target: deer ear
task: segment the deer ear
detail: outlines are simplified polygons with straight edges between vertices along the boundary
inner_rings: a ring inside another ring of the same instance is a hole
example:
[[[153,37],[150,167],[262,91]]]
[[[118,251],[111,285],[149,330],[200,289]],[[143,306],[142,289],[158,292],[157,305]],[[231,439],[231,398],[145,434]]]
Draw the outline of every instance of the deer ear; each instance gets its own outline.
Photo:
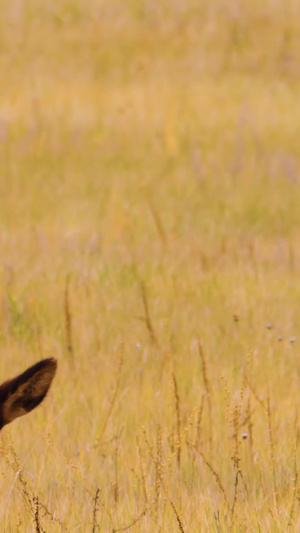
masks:
[[[53,358],[48,358],[37,363],[18,376],[12,379],[7,381],[0,386],[0,429],[5,425],[11,422],[15,419],[28,413],[40,404],[45,397],[53,380],[57,366],[57,361]]]

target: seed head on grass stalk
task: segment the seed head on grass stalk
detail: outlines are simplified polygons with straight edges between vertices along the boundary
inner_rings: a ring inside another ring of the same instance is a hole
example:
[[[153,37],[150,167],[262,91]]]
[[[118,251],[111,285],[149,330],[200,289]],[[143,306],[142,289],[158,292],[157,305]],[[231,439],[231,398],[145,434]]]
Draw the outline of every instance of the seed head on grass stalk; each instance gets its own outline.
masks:
[[[183,429],[182,434],[184,436],[184,440],[182,436],[182,440],[186,443],[187,448],[191,448],[192,444],[193,445],[190,439],[190,431],[193,431],[194,427],[193,423],[195,419],[195,415],[197,416],[198,409],[193,409],[193,410],[189,416]]]
[[[40,510],[43,509],[44,516],[48,516],[51,521],[56,523],[60,527],[60,531],[70,533],[66,526],[41,502],[39,497],[34,495],[34,493],[30,483],[24,477],[22,468],[10,438],[9,446],[9,450],[0,449],[1,458],[5,460],[5,461],[15,474],[15,479],[12,488],[16,483],[16,487],[22,498],[25,506],[34,521],[36,530],[41,532],[39,533],[44,533],[44,529],[41,527],[40,520]],[[6,503],[4,503],[0,519],[3,515],[6,507]]]
[[[247,439],[249,436],[249,443],[252,459],[253,457],[253,425],[252,416],[255,411],[255,408],[251,409],[251,396],[249,395],[247,400],[246,409],[246,415],[242,421],[239,424],[238,428],[239,430],[247,426],[248,430],[248,431],[243,433],[243,439]]]
[[[164,466],[162,462],[161,434],[161,429],[162,428],[158,427],[157,440],[157,449],[156,456],[153,447],[149,442],[146,435],[145,430],[144,433],[145,441],[149,451],[149,454],[154,464],[156,472],[156,485],[155,489],[156,493],[152,504],[154,504],[156,513],[158,512],[158,497],[162,488],[166,496],[166,500],[170,503],[175,514],[179,528],[182,533],[186,533],[183,527],[183,522],[174,504],[171,500],[168,495],[168,491],[166,485],[164,481],[164,474],[163,470]]]
[[[99,509],[98,506],[98,501],[100,493],[100,489],[98,488],[97,487],[95,495],[93,499],[93,518],[92,529],[92,533],[96,533],[97,527],[97,513]]]
[[[38,496],[37,496],[33,498],[33,502],[35,507],[34,517],[35,525],[35,532],[38,533],[45,533],[40,524],[39,513],[39,500]]]
[[[231,509],[231,514],[232,522],[234,519],[235,508],[237,500],[238,488],[239,477],[241,474],[240,465],[239,442],[238,431],[239,433],[239,421],[241,408],[240,404],[234,407],[233,414],[232,413],[233,435],[233,443],[234,447],[232,459],[233,465],[235,471],[234,492],[233,501]]]
[[[157,428],[157,436],[156,449],[152,446],[147,437],[145,429],[143,432],[146,445],[148,449],[149,455],[154,464],[155,472],[155,495],[153,500],[156,516],[158,512],[158,508],[161,492],[162,486],[166,493],[166,489],[164,483],[164,466],[162,460],[162,449],[161,428],[159,425]]]

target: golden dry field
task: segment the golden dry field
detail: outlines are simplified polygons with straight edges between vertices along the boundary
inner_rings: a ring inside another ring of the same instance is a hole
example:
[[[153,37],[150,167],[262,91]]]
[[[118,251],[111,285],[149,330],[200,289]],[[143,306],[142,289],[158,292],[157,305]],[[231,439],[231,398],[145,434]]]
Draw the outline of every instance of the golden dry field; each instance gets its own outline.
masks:
[[[2,430],[0,442],[1,501],[0,531],[6,533],[103,533],[300,532],[299,428],[300,372],[300,89],[300,4],[295,0],[213,0],[52,0],[1,0],[0,29],[0,375],[4,381],[45,356],[58,358],[58,371],[47,400],[36,411]]]

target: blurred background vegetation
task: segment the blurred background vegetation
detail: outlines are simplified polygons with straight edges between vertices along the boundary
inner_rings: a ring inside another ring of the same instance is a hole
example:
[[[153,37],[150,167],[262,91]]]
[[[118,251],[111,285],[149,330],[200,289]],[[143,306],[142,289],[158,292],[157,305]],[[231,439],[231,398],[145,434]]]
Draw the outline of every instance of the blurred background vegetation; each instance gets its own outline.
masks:
[[[4,430],[1,443],[2,505],[2,531],[111,531],[129,527],[134,531],[297,531],[299,496],[297,463],[299,428],[297,414],[300,364],[297,355],[300,285],[299,278],[300,196],[299,191],[300,123],[300,7],[295,0],[243,1],[165,0],[160,1],[6,0],[0,1],[0,364],[3,380],[44,355],[59,358],[59,373],[49,399],[36,413]]]

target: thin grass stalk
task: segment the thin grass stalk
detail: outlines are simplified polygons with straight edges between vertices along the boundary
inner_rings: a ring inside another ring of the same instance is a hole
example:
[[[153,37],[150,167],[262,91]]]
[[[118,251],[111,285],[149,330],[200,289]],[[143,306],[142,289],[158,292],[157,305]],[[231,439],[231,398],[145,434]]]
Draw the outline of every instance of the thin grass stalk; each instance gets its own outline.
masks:
[[[171,505],[177,520],[178,526],[181,533],[185,533],[185,531],[183,527],[183,522],[179,515],[179,514],[173,502],[170,499],[170,503]]]
[[[277,512],[278,514],[278,501],[277,486],[276,471],[275,456],[274,451],[275,449],[273,433],[272,422],[271,411],[270,398],[268,395],[267,402],[267,413],[268,425],[269,441],[270,453],[272,468],[273,487],[273,491],[275,506]]]
[[[181,464],[181,424],[180,403],[180,399],[179,395],[177,382],[176,377],[174,371],[172,374],[174,389],[175,406],[176,422],[176,426],[177,440],[175,443],[176,450],[177,464],[178,468],[180,468]]]
[[[139,464],[141,479],[141,483],[144,495],[145,500],[147,505],[148,505],[149,499],[146,485],[146,481],[145,470],[142,456],[142,452],[140,442],[138,436],[137,438],[137,443],[139,459]]]
[[[167,247],[168,242],[167,240],[166,233],[163,226],[160,215],[150,200],[148,200],[148,203],[149,209],[153,218],[157,231],[160,238],[164,247]]]
[[[97,513],[99,509],[98,504],[99,497],[100,493],[100,489],[98,488],[97,487],[95,495],[93,499],[93,516],[92,529],[92,533],[96,533],[97,527],[98,529],[97,522]]]
[[[145,283],[142,281],[140,281],[140,287],[142,299],[144,310],[144,317],[140,317],[145,323],[151,340],[156,347],[160,346],[159,345],[158,339],[156,334],[151,316],[149,307],[147,291]]]
[[[198,338],[198,348],[201,361],[202,365],[202,368],[203,380],[206,393],[206,397],[208,406],[209,428],[209,438],[210,450],[212,454],[212,416],[211,393],[211,388],[210,383],[208,378],[207,365],[205,355],[201,344]]]
[[[74,354],[73,331],[72,314],[71,312],[69,292],[70,276],[68,275],[65,282],[64,299],[64,304],[65,324],[66,344],[66,348],[69,355],[70,359],[74,361]]]
[[[123,365],[123,355],[121,352],[117,373],[116,384],[106,416],[103,422],[102,427],[96,440],[96,447],[100,443],[106,429],[113,410],[115,404],[117,399],[117,396],[119,391],[122,371]]]
[[[299,440],[299,431],[297,425],[297,416],[295,419],[295,439],[293,448],[294,462],[294,467],[293,490],[293,494],[292,503],[290,509],[288,522],[287,527],[289,528],[293,527],[293,519],[295,511],[295,508],[298,491],[298,477],[299,479],[297,460],[297,455]]]
[[[194,449],[194,450],[202,459],[212,474],[216,481],[220,494],[222,495],[227,508],[228,512],[230,512],[230,507],[226,492],[222,483],[220,477],[215,469],[212,465],[206,458],[203,453],[195,448]]]

